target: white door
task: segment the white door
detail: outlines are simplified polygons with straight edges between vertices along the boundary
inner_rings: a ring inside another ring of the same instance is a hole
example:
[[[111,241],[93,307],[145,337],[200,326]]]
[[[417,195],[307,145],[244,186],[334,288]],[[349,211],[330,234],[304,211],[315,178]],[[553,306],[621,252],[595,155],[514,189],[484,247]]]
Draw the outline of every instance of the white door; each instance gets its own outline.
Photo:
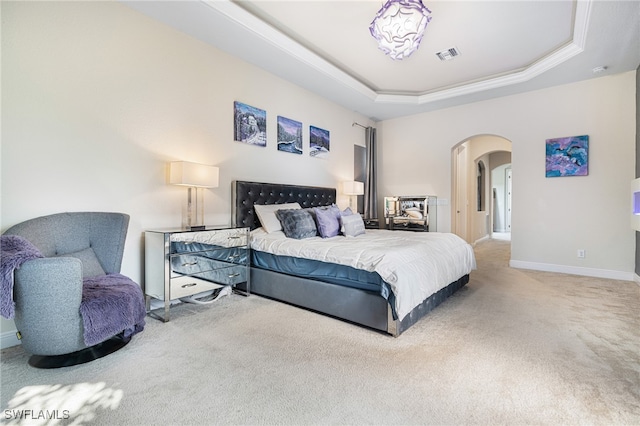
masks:
[[[512,197],[512,168],[507,168],[505,172],[506,174],[506,187],[505,218],[506,232],[511,232],[511,219]]]
[[[467,151],[465,146],[463,145],[456,148],[456,187],[455,234],[466,240],[467,240],[467,174]]]

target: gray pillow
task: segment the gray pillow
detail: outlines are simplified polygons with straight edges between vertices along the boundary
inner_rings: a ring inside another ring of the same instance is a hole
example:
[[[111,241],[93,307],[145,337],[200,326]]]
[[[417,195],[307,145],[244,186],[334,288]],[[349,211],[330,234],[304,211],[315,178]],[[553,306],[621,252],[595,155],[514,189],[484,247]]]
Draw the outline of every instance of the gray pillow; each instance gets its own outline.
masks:
[[[354,237],[365,233],[365,226],[362,217],[358,214],[351,214],[353,215],[342,216],[343,232],[345,236],[349,236]]]
[[[276,216],[280,222],[285,236],[289,238],[300,239],[315,237],[317,234],[317,228],[314,220],[310,213],[303,209],[285,209],[285,210],[276,210]]]
[[[82,263],[82,268],[83,278],[93,277],[106,275],[106,274],[95,254],[94,250],[90,247],[83,250],[71,253],[58,255],[55,257],[71,257],[79,259]]]
[[[275,214],[276,211],[282,209],[301,209],[300,205],[297,203],[291,203],[267,205],[254,205],[254,209],[260,221],[262,228],[268,233],[276,232],[282,230],[281,225]]]

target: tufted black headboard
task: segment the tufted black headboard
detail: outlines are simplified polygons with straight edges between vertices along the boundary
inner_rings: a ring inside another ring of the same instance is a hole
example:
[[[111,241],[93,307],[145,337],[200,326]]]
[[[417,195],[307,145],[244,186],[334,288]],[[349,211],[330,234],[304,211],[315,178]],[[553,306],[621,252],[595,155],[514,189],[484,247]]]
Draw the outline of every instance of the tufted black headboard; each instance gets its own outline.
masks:
[[[239,181],[233,181],[233,198],[232,205],[234,210],[233,214],[235,226],[249,226],[251,230],[255,229],[261,226],[258,218],[253,208],[254,204],[264,205],[289,203],[298,202],[302,208],[314,207],[330,205],[336,202],[336,188],[330,188],[316,187]]]

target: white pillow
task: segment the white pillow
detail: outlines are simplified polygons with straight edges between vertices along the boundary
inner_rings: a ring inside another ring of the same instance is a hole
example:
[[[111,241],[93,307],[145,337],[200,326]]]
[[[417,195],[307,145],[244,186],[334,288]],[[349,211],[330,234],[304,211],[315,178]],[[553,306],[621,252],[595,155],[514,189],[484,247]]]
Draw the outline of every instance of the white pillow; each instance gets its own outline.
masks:
[[[344,216],[343,215],[342,220],[344,230],[343,231],[344,235],[350,237],[354,237],[365,233],[365,226],[362,217],[358,214],[354,214],[350,215]]]
[[[282,226],[275,213],[277,210],[290,209],[302,209],[298,202],[292,203],[266,205],[254,205],[254,208],[257,215],[264,230],[268,233],[276,232],[282,230]]]
[[[423,215],[418,208],[414,207],[410,208],[405,209],[405,214],[410,217],[412,218],[419,219],[423,219]]]
[[[340,214],[339,222],[340,224],[340,233],[344,234],[344,227],[342,219],[344,216],[353,215],[353,211],[349,208],[351,207],[346,207],[345,210],[341,211]]]

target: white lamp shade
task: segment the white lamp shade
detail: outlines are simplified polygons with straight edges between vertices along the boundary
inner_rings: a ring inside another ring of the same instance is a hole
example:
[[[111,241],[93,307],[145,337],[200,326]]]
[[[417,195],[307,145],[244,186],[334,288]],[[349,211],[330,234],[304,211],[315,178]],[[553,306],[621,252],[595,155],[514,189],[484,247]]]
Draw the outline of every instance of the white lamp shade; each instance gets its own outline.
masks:
[[[364,184],[363,182],[353,181],[345,181],[347,182],[343,182],[343,193],[346,195],[363,195],[364,193]]]
[[[192,187],[196,187],[209,188],[218,187],[219,183],[219,169],[218,167],[189,162],[179,161],[170,163],[170,174],[169,183],[171,184]]]

